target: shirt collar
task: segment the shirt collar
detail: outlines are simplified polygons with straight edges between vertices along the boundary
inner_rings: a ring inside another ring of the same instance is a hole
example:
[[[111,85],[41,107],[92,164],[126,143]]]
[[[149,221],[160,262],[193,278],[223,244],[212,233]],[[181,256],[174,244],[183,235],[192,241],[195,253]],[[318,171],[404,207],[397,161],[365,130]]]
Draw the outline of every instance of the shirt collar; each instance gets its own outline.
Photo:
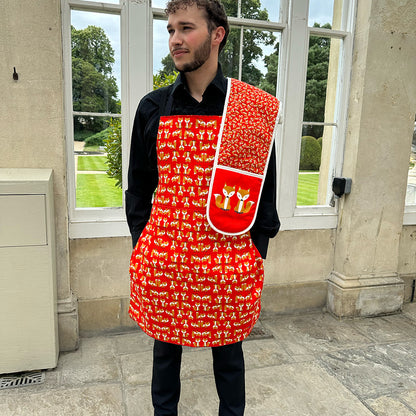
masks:
[[[221,66],[222,65],[218,64],[218,69],[215,77],[209,85],[208,84],[207,90],[213,86],[220,90],[226,96],[227,90],[227,80],[224,76],[222,72]],[[180,72],[173,85],[172,94],[175,94],[178,89],[184,89],[188,90],[187,87],[185,75],[183,72]]]

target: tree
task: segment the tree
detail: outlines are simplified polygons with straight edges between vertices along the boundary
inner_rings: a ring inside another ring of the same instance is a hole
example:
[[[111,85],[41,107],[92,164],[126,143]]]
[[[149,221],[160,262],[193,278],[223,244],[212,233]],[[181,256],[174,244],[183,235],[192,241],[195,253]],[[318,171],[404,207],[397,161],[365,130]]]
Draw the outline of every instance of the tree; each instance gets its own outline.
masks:
[[[114,58],[114,51],[108,38],[103,29],[99,27],[91,25],[84,29],[78,30],[71,26],[71,36],[72,58],[79,58],[93,65],[96,70],[104,75],[109,75],[112,71],[112,66],[115,61]]]
[[[323,122],[325,113],[326,90],[327,83],[328,69],[331,38],[311,36],[309,44],[307,77],[306,82],[304,116],[304,121]],[[276,43],[274,52],[265,57],[265,61],[267,72],[259,87],[272,94],[275,94],[275,87],[277,78],[277,74],[279,54],[279,43]],[[302,133],[304,135],[312,136],[316,138],[321,137],[323,133],[323,127],[319,126],[305,126]],[[331,29],[331,25],[328,23],[321,28]],[[314,27],[321,27],[318,23],[314,23]]]
[[[269,93],[275,96],[276,92],[277,74],[278,69],[279,49],[279,45],[278,41],[275,45],[275,51],[271,54],[265,57],[265,63],[267,72],[260,84],[260,88]]]
[[[309,44],[308,63],[305,97],[304,117],[304,121],[324,122],[325,114],[326,91],[327,83],[329,58],[331,38],[311,36]],[[303,135],[311,135],[317,138],[323,135],[323,127],[319,126],[304,126]],[[331,25],[328,23],[321,27],[331,29]],[[313,27],[320,27],[319,23],[315,23]]]
[[[116,113],[120,112],[120,104],[117,99],[118,88],[114,76],[112,76],[112,66],[114,62],[114,51],[108,38],[102,28],[94,26],[88,26],[87,28],[78,30],[71,26],[72,66],[73,110],[85,112],[107,112]],[[75,131],[88,130],[86,131],[97,132],[107,127],[106,119],[99,117],[75,117],[74,124]]]

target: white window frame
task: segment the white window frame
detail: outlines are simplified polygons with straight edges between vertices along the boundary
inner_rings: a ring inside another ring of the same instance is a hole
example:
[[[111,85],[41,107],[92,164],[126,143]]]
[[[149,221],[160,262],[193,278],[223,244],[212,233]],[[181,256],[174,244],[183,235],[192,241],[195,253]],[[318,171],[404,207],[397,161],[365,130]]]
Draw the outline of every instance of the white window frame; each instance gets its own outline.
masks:
[[[67,163],[69,219],[69,235],[70,239],[81,238],[114,237],[130,235],[126,220],[124,208],[124,192],[127,186],[127,172],[131,130],[138,102],[151,88],[152,83],[150,75],[152,71],[151,65],[152,59],[152,33],[141,28],[148,28],[151,23],[151,12],[148,1],[142,0],[121,0],[119,4],[102,3],[80,0],[61,0],[63,27],[63,44],[66,134],[67,142]],[[73,151],[72,71],[71,48],[71,10],[75,10],[107,13],[120,15],[121,41],[121,90],[122,154],[123,176],[123,207],[115,208],[76,208],[75,201],[75,171]],[[144,63],[143,56],[149,57]]]
[[[343,152],[345,137],[352,54],[353,34],[356,0],[344,0],[342,31],[308,27],[309,0],[280,0],[280,22],[267,22],[229,17],[230,26],[244,28],[267,29],[281,32],[281,41],[277,87],[277,95],[282,103],[278,128],[277,158],[278,180],[278,210],[283,229],[319,229],[336,228],[338,207],[324,206],[296,207],[298,169],[300,153],[300,140],[302,127],[309,40],[310,35],[335,37],[343,40],[336,109],[336,123],[338,134],[332,146],[332,163],[329,177],[340,176],[342,172]],[[164,9],[151,8],[151,0],[120,0],[120,4],[99,3],[85,0],[61,0],[63,21],[63,38],[67,150],[69,210],[69,238],[85,238],[130,236],[123,208],[75,208],[75,171],[73,150],[72,76],[70,26],[71,9],[119,14],[121,21],[121,86],[122,106],[123,206],[124,202],[124,191],[127,185],[127,172],[131,130],[139,99],[152,89],[153,71],[153,18],[164,18]]]
[[[337,201],[334,207],[328,206],[296,206],[298,173],[302,130],[309,44],[309,36],[326,36],[343,40],[342,53],[340,57],[335,122],[337,129],[337,136],[333,142],[331,160],[331,170],[328,176],[331,183],[333,177],[342,175],[343,154],[345,139],[348,100],[351,70],[354,22],[356,0],[344,0],[342,30],[337,30],[309,27],[307,16],[309,8],[309,0],[299,1],[294,0],[286,14],[288,21],[288,30],[283,32],[281,50],[286,52],[283,58],[285,64],[280,66],[283,73],[279,82],[284,88],[280,94],[283,104],[281,132],[278,149],[278,210],[282,225],[282,230],[307,229],[319,229],[336,228],[338,219],[338,206]]]

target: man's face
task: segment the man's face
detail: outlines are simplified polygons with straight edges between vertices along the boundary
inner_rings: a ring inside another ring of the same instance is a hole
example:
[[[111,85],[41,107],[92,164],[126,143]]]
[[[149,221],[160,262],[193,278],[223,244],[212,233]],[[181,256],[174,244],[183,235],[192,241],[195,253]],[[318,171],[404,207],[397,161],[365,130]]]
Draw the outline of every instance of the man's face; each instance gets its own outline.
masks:
[[[204,10],[199,9],[195,4],[184,9],[179,9],[176,13],[169,15],[167,28],[169,33],[169,47],[171,55],[177,70],[184,72],[189,72],[194,71],[201,67],[211,56],[212,51],[211,36],[209,32]]]

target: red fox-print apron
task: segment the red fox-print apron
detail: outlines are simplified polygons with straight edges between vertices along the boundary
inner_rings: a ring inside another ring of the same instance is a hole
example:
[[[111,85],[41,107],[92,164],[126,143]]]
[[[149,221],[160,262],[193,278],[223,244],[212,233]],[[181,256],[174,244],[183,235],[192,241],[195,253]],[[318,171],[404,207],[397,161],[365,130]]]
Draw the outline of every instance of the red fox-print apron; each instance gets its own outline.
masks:
[[[148,335],[161,341],[193,347],[206,346],[220,346],[240,341],[248,336],[260,314],[260,299],[264,277],[263,262],[250,237],[249,231],[233,235],[218,233],[207,220],[207,204],[220,130],[224,128],[221,116],[165,116],[160,119],[157,141],[159,180],[150,218],[133,251],[130,264],[131,290],[129,314]],[[243,202],[235,205],[232,199],[236,192],[244,193],[241,189],[233,190],[231,186],[224,183],[222,196],[217,199],[219,205],[226,209],[230,206],[241,211],[247,210],[250,201],[241,194]]]

